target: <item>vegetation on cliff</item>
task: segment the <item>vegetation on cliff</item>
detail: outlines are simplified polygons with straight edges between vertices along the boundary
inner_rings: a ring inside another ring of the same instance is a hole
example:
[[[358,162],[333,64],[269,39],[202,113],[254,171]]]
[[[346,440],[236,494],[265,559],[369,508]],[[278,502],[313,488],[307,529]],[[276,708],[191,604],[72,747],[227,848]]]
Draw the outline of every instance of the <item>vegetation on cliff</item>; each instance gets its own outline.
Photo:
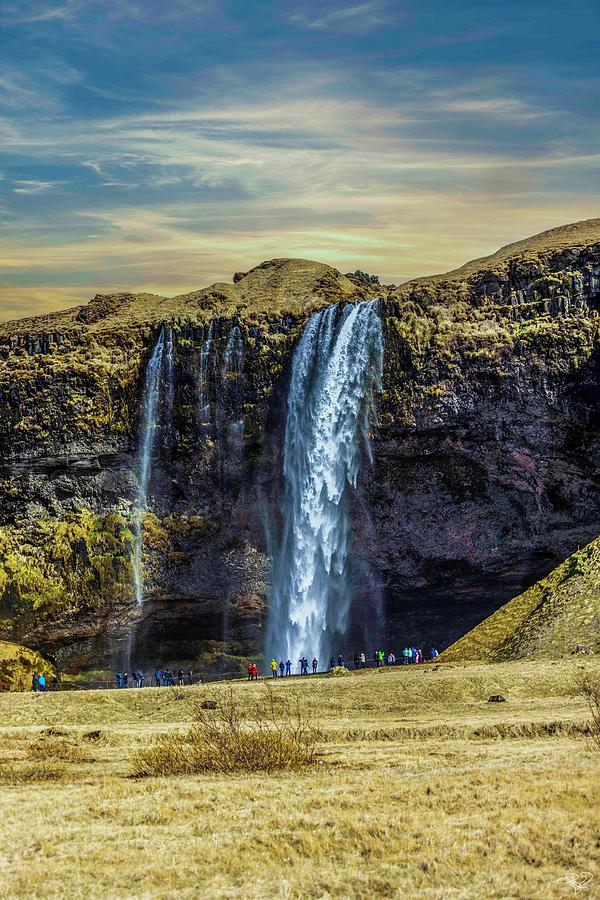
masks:
[[[127,622],[131,614],[131,523],[136,484],[136,449],[145,366],[162,326],[173,329],[176,382],[169,442],[159,440],[158,476],[143,530],[148,598],[202,600],[212,617],[203,640],[223,642],[222,619],[240,626],[233,646],[239,656],[255,647],[264,610],[268,575],[268,545],[256,500],[277,489],[285,391],[294,348],[309,315],[326,304],[382,296],[381,311],[386,337],[384,392],[380,399],[380,437],[394,446],[381,479],[398,492],[422,489],[422,471],[412,447],[400,445],[404,434],[467,433],[477,410],[487,410],[489,430],[510,428],[513,418],[564,416],[566,442],[586,441],[591,433],[599,348],[600,262],[600,219],[539,235],[453,272],[393,288],[342,275],[329,266],[305,260],[271,260],[236,276],[233,284],[218,284],[176,298],[128,294],[97,296],[86,307],[0,325],[0,635],[42,646],[72,643],[71,659],[93,661],[110,618]],[[489,470],[509,483],[520,480],[505,505],[513,507],[488,524],[494,550],[512,539],[511,526],[530,515],[520,493],[547,494],[558,508],[569,509],[571,493],[563,474],[549,473],[543,485],[523,444],[496,446],[486,462],[458,439],[455,453],[439,463],[444,492],[457,507],[467,498],[490,490]],[[243,337],[242,371],[225,372],[223,356],[233,326]],[[214,359],[207,379],[199,366],[211,321]],[[391,542],[374,550],[388,569],[398,568]],[[475,565],[479,548],[465,552],[462,537],[457,566]],[[235,451],[228,428],[241,419],[241,452]],[[199,414],[201,405],[209,408],[208,423]]]

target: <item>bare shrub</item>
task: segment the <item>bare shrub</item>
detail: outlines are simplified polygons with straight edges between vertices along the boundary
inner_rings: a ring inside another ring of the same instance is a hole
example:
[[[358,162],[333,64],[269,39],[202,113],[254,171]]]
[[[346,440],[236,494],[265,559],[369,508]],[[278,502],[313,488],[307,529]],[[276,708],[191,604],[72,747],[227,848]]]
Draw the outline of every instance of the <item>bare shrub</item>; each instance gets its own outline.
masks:
[[[51,738],[41,738],[27,747],[27,754],[30,759],[37,760],[58,760],[78,763],[91,761],[89,751],[85,748],[73,743],[61,739]]]
[[[133,774],[138,777],[209,773],[271,772],[285,770],[296,771],[314,764],[317,758],[318,729],[305,712],[297,696],[277,696],[271,687],[267,687],[245,704],[233,689],[219,694],[217,708],[206,707],[204,703],[207,698],[203,696],[191,705],[195,722],[187,732],[172,732],[161,737],[155,745],[141,750],[135,755],[133,762]]]
[[[587,674],[582,678],[580,683],[582,692],[587,701],[590,710],[591,716],[590,728],[589,733],[596,747],[600,750],[600,678]]]

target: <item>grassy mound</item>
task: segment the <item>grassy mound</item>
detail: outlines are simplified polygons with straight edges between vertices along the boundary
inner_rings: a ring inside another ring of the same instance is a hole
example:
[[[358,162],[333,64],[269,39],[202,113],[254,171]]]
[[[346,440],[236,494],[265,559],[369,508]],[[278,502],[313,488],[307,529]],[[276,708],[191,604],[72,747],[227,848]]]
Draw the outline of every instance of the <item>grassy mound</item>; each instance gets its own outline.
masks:
[[[38,653],[18,644],[4,641],[0,641],[0,691],[23,690],[30,688],[33,674],[44,673],[47,679],[54,673],[54,668]]]
[[[500,661],[528,656],[556,658],[574,653],[578,647],[594,653],[600,652],[600,537],[571,556],[545,578],[520,595],[514,598],[456,642],[441,655],[444,661],[473,660]]]

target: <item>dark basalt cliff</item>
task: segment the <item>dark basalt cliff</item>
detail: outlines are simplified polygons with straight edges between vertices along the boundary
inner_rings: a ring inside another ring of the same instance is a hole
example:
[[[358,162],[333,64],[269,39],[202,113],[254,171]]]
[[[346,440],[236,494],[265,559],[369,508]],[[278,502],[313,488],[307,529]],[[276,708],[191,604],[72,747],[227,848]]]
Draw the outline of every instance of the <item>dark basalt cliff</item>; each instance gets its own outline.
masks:
[[[278,536],[282,446],[287,390],[294,347],[310,314],[326,304],[376,297],[375,289],[348,279],[327,266],[301,260],[272,260],[228,283],[176,298],[125,294],[97,297],[82,309],[0,325],[0,637],[33,646],[64,667],[105,665],[133,634],[133,651],[141,662],[193,660],[231,668],[230,658],[257,651],[267,604],[271,552]],[[369,637],[449,643],[599,533],[600,511],[599,453],[600,419],[598,312],[600,305],[600,219],[543,234],[450,274],[380,291],[386,345],[384,387],[372,436],[373,464],[365,460],[353,502],[356,596],[347,650]],[[145,604],[138,612],[132,589],[132,512],[137,486],[137,450],[145,367],[163,324],[173,328],[175,350],[173,422],[159,433],[144,524]],[[228,335],[238,325],[245,353],[240,373],[227,371],[223,361]],[[200,352],[212,320],[214,340],[208,378],[200,376]],[[231,424],[244,416],[243,437],[233,437]]]

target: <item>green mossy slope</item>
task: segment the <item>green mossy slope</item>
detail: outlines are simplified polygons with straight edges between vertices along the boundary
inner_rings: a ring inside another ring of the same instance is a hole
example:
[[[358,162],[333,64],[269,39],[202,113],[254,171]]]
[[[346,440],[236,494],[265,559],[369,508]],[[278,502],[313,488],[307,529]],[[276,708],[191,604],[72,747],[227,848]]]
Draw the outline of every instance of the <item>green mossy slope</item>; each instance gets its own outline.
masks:
[[[447,661],[478,660],[496,661],[522,658],[527,656],[555,658],[572,654],[578,646],[588,651],[600,652],[600,537],[572,555],[545,578],[507,603],[445,651],[441,657]]]
[[[32,674],[43,674],[48,678],[54,671],[53,666],[49,663],[38,653],[18,644],[4,641],[0,641],[0,691],[25,690],[31,686]]]

